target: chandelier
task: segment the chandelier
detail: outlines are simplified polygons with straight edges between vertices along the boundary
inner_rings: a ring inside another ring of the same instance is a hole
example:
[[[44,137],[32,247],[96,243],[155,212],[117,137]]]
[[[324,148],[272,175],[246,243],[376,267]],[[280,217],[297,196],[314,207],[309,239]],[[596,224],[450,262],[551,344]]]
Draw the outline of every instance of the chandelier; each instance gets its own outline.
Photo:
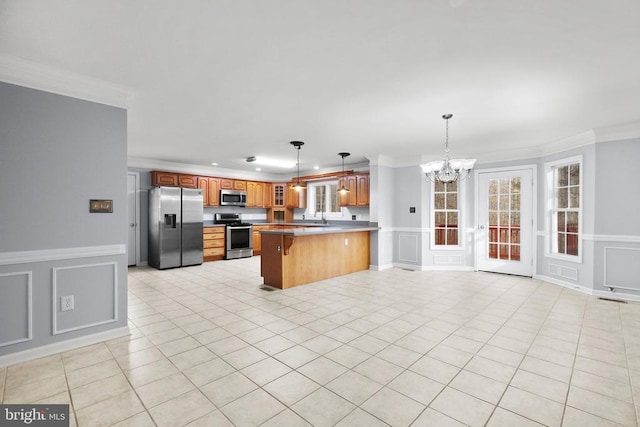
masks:
[[[473,168],[476,159],[450,159],[450,152],[448,139],[448,122],[453,114],[446,114],[441,117],[446,120],[446,136],[444,148],[445,156],[444,160],[430,162],[420,165],[424,174],[429,181],[436,182],[448,183],[456,181],[461,181],[469,177],[471,169]]]

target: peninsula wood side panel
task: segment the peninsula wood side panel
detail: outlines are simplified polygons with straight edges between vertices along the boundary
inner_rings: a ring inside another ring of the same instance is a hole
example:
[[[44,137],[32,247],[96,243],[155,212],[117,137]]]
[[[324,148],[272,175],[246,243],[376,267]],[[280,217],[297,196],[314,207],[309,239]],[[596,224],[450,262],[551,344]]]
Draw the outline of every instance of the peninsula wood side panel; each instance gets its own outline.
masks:
[[[266,285],[284,289],[368,269],[370,261],[370,231],[335,233],[295,236],[276,234],[262,234],[262,240],[261,271]],[[293,239],[293,243],[288,245],[287,239]]]

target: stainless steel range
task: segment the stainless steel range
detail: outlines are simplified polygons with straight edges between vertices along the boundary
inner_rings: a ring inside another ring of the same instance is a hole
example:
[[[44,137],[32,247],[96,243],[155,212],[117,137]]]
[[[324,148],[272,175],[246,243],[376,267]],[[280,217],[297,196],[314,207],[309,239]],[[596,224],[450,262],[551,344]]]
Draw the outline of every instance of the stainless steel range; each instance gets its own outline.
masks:
[[[252,224],[242,222],[239,213],[216,213],[214,218],[215,224],[226,224],[226,242],[225,259],[234,259],[238,258],[251,257],[253,252],[253,239]]]

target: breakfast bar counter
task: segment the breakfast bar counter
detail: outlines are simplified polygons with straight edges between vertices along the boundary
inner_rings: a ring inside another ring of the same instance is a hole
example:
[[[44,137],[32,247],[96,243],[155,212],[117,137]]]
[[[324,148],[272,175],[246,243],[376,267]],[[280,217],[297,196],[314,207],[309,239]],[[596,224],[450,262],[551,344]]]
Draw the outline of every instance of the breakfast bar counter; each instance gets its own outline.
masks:
[[[288,288],[368,269],[370,262],[370,231],[377,231],[378,227],[365,226],[347,227],[328,227],[300,227],[261,231],[262,246],[261,261],[261,274],[266,285],[282,289]]]

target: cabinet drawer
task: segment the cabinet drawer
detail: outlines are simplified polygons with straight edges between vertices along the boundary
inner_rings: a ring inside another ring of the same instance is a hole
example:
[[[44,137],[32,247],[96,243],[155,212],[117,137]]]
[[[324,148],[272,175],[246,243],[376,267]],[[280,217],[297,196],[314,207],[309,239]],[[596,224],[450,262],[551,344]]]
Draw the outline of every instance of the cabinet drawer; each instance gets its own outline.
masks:
[[[224,255],[225,251],[224,247],[219,247],[221,248],[208,248],[203,250],[203,254],[205,257],[212,256]]]
[[[210,233],[208,234],[203,234],[203,240],[212,240],[217,239],[224,240],[225,236],[225,234],[223,233]]]
[[[225,231],[225,227],[223,226],[218,226],[214,227],[204,227],[203,230],[203,234],[207,235],[208,234],[224,235]]]
[[[224,240],[219,240],[215,239],[217,240],[205,240],[203,243],[203,248],[213,248],[224,247],[225,243]]]

